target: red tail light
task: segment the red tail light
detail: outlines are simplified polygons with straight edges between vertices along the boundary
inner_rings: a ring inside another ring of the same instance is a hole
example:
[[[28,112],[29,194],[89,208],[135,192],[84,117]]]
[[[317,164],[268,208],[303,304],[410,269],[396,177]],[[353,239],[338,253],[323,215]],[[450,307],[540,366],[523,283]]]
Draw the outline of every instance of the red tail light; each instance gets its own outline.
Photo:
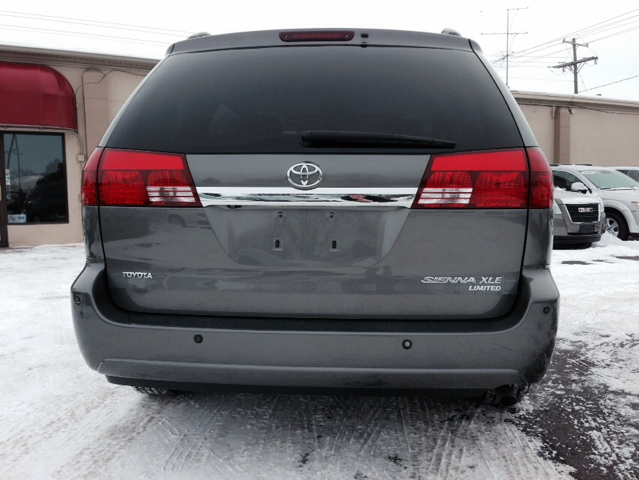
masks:
[[[83,203],[85,198],[84,187],[86,182],[87,201],[94,201],[93,205],[112,206],[159,206],[188,207],[201,206],[185,159],[182,155],[116,150],[106,150],[92,162],[95,153],[87,163],[83,185]]]
[[[553,192],[554,186],[552,172],[545,156],[540,148],[529,148],[525,151],[527,152],[531,175],[531,187],[530,208],[536,208],[543,209],[552,208],[553,204]]]
[[[515,150],[444,155],[433,157],[424,176],[412,208],[528,208],[528,170],[525,153],[522,149]]]
[[[148,198],[144,181],[141,171],[123,171],[119,170],[111,171],[105,171],[101,170],[99,190],[100,196],[100,205],[128,206],[132,206],[136,205],[140,206],[144,205],[148,202]]]
[[[97,181],[98,171],[98,167],[103,151],[104,150],[98,147],[89,158],[83,169],[81,195],[82,205],[94,206],[98,206],[98,186]]]

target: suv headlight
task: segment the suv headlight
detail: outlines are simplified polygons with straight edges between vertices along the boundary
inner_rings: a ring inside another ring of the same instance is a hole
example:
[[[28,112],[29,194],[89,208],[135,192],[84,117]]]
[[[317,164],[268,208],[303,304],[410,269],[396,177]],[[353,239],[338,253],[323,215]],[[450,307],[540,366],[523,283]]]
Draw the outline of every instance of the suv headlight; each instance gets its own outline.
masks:
[[[553,201],[553,213],[559,215],[561,215],[561,211],[556,201]]]

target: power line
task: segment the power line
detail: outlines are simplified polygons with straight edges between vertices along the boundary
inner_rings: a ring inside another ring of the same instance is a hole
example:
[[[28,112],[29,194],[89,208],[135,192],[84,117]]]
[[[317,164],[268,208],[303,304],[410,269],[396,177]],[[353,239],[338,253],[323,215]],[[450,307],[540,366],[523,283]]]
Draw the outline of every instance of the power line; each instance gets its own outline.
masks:
[[[589,91],[600,88],[619,83],[629,80],[639,77],[639,74],[627,78],[612,82],[594,87],[583,91]]]
[[[77,32],[73,32],[61,30],[45,29],[33,27],[19,26],[0,24],[0,27],[7,29],[23,31],[31,31],[44,32],[58,35],[79,36],[93,38],[102,38],[121,41],[125,41],[141,43],[154,44],[167,46],[172,43],[169,41],[157,41],[115,36]]]
[[[535,69],[544,69],[548,66],[544,65],[524,65],[522,66],[517,66],[517,68],[526,69],[524,68]],[[499,72],[503,71],[505,68],[506,67],[501,67],[496,69]],[[510,68],[516,68],[514,67],[510,66],[512,67]]]
[[[547,81],[564,82],[568,82],[572,83],[572,80],[556,79],[545,79],[529,77],[512,77],[510,78],[517,79],[525,79],[539,81]]]
[[[587,37],[625,27],[629,25],[636,24],[639,20],[639,15],[634,15],[634,16],[625,18],[599,27],[585,29],[579,33],[579,38],[585,38]]]
[[[580,79],[583,86],[583,92],[587,91],[587,87],[584,80],[582,75],[580,73],[579,75],[579,79]]]
[[[623,17],[635,12],[639,11],[639,8],[625,13],[581,29],[571,33],[566,34],[532,47],[530,47],[519,52],[516,52],[519,54],[527,52],[537,49],[546,45],[550,45],[546,48],[550,48],[553,46],[551,44],[555,44],[565,38],[574,36],[577,37],[581,37],[592,29],[598,26],[603,26],[603,25],[621,17]],[[628,19],[618,20],[621,22]],[[541,50],[545,49],[545,48],[541,48]]]
[[[537,58],[536,56],[530,55],[517,55],[518,57],[523,58],[528,58],[532,57],[533,58]],[[492,55],[487,55],[487,57],[498,57],[503,58],[503,54],[490,54]],[[553,57],[556,58],[562,58],[560,57]]]
[[[599,28],[590,29],[580,33],[580,37],[584,38],[585,37],[602,33],[627,26],[639,22],[639,15],[635,15],[622,20],[621,20]]]
[[[165,29],[135,25],[98,21],[83,19],[76,19],[68,17],[55,16],[36,14],[31,14],[9,11],[0,11],[0,15],[4,16],[33,19],[39,21],[48,21],[60,23],[68,23],[85,25],[90,26],[98,26],[106,28],[126,30],[137,31],[145,33],[154,33],[162,35],[182,35],[187,36],[192,34],[192,31],[185,31]]]
[[[553,53],[543,54],[537,56],[533,56],[529,55],[522,56],[518,53],[514,53],[512,56],[518,59],[523,57],[523,59],[518,62],[514,61],[511,65],[513,67],[521,66],[522,64],[529,63],[532,61],[537,60],[548,58],[548,59],[553,58],[549,56],[554,54]],[[605,39],[611,38],[616,36],[634,31],[639,30],[639,25],[617,32],[616,32],[606,36],[597,38],[588,42],[590,43]],[[596,33],[602,33],[607,30],[603,30]],[[632,22],[633,23],[639,22],[639,19]],[[541,50],[543,50],[552,47],[550,46],[545,48]],[[532,51],[527,53],[533,53]]]
[[[590,43],[600,40],[613,37],[622,34],[627,33],[639,29],[639,26],[637,26],[632,28],[624,30],[620,32],[616,32],[607,36],[598,38],[590,41]],[[534,59],[549,58],[550,55],[553,55],[553,53],[547,53],[549,54],[541,54],[537,56],[531,57]],[[514,66],[529,62],[525,59],[518,63],[513,63],[513,67]],[[554,44],[549,46],[542,49],[538,50],[538,52],[548,49],[555,46]],[[518,52],[512,55],[516,58],[521,58],[520,52]],[[526,57],[530,57],[530,55],[526,55]],[[529,53],[536,53],[534,52],[526,52]],[[603,32],[597,32],[602,34]],[[560,52],[553,52],[558,53]]]
[[[556,42],[570,36],[581,37],[590,36],[607,32],[639,22],[639,14],[631,15],[639,10],[638,8],[625,13],[583,28],[572,33],[540,44],[520,51],[511,55],[515,58],[523,58],[519,62],[513,61],[510,66],[517,67],[534,60],[542,59],[561,52],[557,51],[551,53],[541,53],[544,51],[552,48],[556,46]],[[633,25],[632,27],[624,30],[612,33],[609,35],[591,40],[591,42],[602,40],[633,31],[639,28]],[[539,55],[534,56],[537,52]],[[499,69],[503,70],[503,67]]]
[[[515,62],[510,65],[513,67],[517,67],[526,63],[530,63],[534,60],[546,58],[546,56],[544,55],[540,55],[528,60],[525,59],[518,62]],[[553,55],[557,53],[561,53],[566,52],[566,48],[562,48],[562,50],[559,50],[549,54],[547,55]],[[565,55],[564,57],[560,57],[562,58],[566,58]]]
[[[634,26],[636,27],[619,32],[603,37],[598,38],[598,39],[592,40],[589,42],[593,42],[609,38],[626,33],[637,30],[639,29],[639,26]]]

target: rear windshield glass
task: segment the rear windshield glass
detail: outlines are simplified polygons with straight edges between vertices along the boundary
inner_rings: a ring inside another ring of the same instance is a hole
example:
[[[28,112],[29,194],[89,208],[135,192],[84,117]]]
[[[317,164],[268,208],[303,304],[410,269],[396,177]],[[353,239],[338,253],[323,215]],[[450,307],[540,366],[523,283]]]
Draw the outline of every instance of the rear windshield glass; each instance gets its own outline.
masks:
[[[302,132],[319,130],[399,134],[429,137],[456,142],[456,151],[514,147],[523,145],[518,130],[510,112],[495,83],[473,52],[423,48],[320,46],[288,47],[218,51],[181,54],[169,57],[154,71],[121,115],[108,140],[109,147],[185,153],[314,153],[325,148],[303,147],[300,142]]]

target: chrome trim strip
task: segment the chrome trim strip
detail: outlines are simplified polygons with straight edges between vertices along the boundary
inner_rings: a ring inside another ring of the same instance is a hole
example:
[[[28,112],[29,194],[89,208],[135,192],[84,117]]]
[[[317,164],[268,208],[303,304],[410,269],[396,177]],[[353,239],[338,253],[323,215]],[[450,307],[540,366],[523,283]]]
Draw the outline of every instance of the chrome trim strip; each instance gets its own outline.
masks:
[[[304,191],[289,187],[197,187],[197,192],[203,206],[235,206],[248,205],[255,206],[262,205],[271,207],[276,206],[323,206],[346,207],[387,206],[410,208],[417,193],[418,188],[390,188],[386,189],[372,188],[320,188]]]

